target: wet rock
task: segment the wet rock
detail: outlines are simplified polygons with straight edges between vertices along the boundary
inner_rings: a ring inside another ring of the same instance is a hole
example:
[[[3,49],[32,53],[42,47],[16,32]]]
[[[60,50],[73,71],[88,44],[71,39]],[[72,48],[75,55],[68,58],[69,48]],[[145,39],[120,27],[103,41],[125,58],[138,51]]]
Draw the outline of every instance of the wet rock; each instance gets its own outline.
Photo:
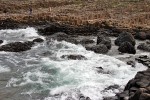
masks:
[[[116,85],[112,85],[104,89],[107,90],[112,90],[117,89],[121,86],[114,84]]]
[[[127,32],[123,32],[125,33],[121,33],[115,41],[115,45],[120,46],[122,43],[127,42],[128,42],[134,46],[135,46],[135,40],[132,34]]]
[[[96,32],[98,29],[98,27],[93,27],[95,26],[88,24],[90,25],[80,26],[73,26],[65,24],[53,23],[51,24],[50,24],[44,27],[39,28],[38,31],[41,35],[51,35],[58,32],[62,32],[72,35],[70,34],[79,33],[84,33],[81,35],[86,35],[88,33],[92,32]]]
[[[128,96],[129,96],[129,100],[150,100],[150,77],[149,79],[150,75],[150,69],[146,69],[148,70],[138,72],[135,77],[136,78],[134,78],[127,83],[129,84],[127,84],[123,93],[126,92],[127,92]],[[125,95],[120,95],[119,93],[118,97],[120,98],[120,97],[122,98],[123,96],[123,98],[127,96]]]
[[[84,56],[80,55],[63,55],[60,57],[64,59],[75,60],[85,60],[88,59]]]
[[[111,39],[108,37],[103,35],[99,35],[97,38],[97,44],[102,44],[106,45],[109,50],[111,47]]]
[[[147,55],[144,55],[140,56],[136,58],[135,59],[140,63],[141,63],[146,66],[150,68],[150,59]]]
[[[40,43],[44,41],[43,39],[39,38],[35,39],[34,38],[33,42],[39,42]]]
[[[145,32],[136,32],[135,37],[137,39],[142,40],[146,40],[147,36]]]
[[[70,42],[71,43],[78,44],[78,41],[70,36],[71,35],[66,35],[68,34],[61,32],[57,32],[59,33],[56,33],[52,35],[47,37],[46,39],[49,41],[53,40],[62,41]]]
[[[127,61],[127,64],[133,66],[131,67],[135,67],[135,61]]]
[[[115,97],[104,97],[103,100],[119,100],[117,96],[113,96]]]
[[[103,44],[98,44],[100,45],[96,45],[84,47],[87,49],[85,50],[90,50],[95,52],[96,53],[106,54],[108,51],[108,50],[107,46]]]
[[[0,20],[0,29],[14,29],[19,28],[20,24],[19,26],[19,23],[16,22],[10,18],[8,18],[4,20]]]
[[[20,42],[16,42],[7,44],[0,47],[0,51],[14,52],[19,52],[26,51],[31,49],[32,45],[34,45],[34,43],[29,41],[27,42],[22,42],[24,43]]]
[[[76,44],[78,44],[78,41],[70,36],[71,35],[66,35],[68,34],[61,32],[57,32],[59,33],[56,33],[50,36],[46,37],[46,40],[51,41],[51,40],[64,41]]]
[[[77,43],[82,44],[90,44],[95,43],[95,41],[90,39],[83,39]]]
[[[130,99],[131,100],[150,100],[150,87],[146,87],[148,88],[142,88],[138,89],[135,93]]]
[[[129,98],[129,91],[127,91],[129,90],[125,91],[119,94],[117,94],[118,98],[118,100],[128,100]]]
[[[3,42],[3,40],[0,40],[0,44],[4,43]]]
[[[145,51],[150,52],[150,44],[148,40],[146,43],[142,43],[138,45],[137,49],[139,49]]]
[[[123,53],[135,54],[136,52],[135,47],[129,42],[124,42],[119,46],[118,51],[119,51]]]

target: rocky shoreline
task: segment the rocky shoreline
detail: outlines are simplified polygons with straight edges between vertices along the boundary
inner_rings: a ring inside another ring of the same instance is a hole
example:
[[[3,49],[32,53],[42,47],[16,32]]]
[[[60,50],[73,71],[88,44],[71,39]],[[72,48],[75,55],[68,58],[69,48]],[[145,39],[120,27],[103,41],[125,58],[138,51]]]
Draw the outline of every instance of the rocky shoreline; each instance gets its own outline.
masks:
[[[36,28],[37,29],[39,34],[45,36],[47,41],[56,40],[61,41],[65,41],[70,42],[76,44],[80,44],[82,45],[88,50],[94,51],[95,53],[106,54],[106,56],[110,49],[111,50],[112,46],[112,42],[110,38],[111,37],[116,37],[114,44],[115,44],[117,48],[118,45],[118,51],[121,55],[122,54],[126,53],[135,55],[137,50],[137,49],[149,52],[150,52],[150,30],[148,29],[137,28],[135,29],[123,29],[117,28],[114,26],[110,26],[106,23],[104,22],[103,21],[99,27],[96,27],[96,24],[94,25],[78,26],[73,26],[64,24],[56,23],[47,23],[45,24],[44,22],[35,24],[35,23],[28,24],[24,23],[19,23],[14,21],[10,19],[5,19],[7,20],[1,20],[0,23],[0,29],[13,29],[24,28],[28,26],[32,26]],[[134,78],[128,82],[123,92],[118,94],[117,93],[115,97],[110,97],[103,99],[106,100],[149,100],[150,98],[150,69],[150,57],[146,56],[141,55],[141,56],[135,58],[133,62],[131,61],[126,63],[132,65],[134,68],[134,61],[138,61],[138,62],[143,64],[149,68],[145,71],[138,72]],[[36,43],[39,43],[45,41],[37,37],[37,39],[36,39],[32,41],[27,41],[22,43],[20,42],[16,42],[0,46],[0,51],[19,52],[30,50],[32,46]],[[62,58],[66,59],[80,59],[78,60],[86,59],[83,55],[63,55]],[[79,36],[83,36],[96,37],[96,40],[87,38],[78,39]],[[145,43],[143,43],[139,44],[137,48],[135,47],[136,43],[136,39],[140,40]],[[0,40],[0,44],[2,44],[4,40]],[[90,100],[90,98],[89,98],[85,100]]]

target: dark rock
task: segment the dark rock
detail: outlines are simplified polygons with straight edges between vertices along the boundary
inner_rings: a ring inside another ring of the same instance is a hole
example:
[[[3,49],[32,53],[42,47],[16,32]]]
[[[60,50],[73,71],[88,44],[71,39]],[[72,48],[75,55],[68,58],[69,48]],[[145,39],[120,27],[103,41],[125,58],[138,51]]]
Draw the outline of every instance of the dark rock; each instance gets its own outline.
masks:
[[[135,92],[135,94],[129,99],[132,100],[150,100],[150,88],[149,87],[147,88],[141,88]]]
[[[4,20],[0,20],[0,29],[15,29],[20,27],[19,23],[16,22],[10,18],[8,18]]]
[[[132,34],[127,32],[123,32],[125,33],[121,33],[115,41],[115,45],[119,46],[124,42],[128,42],[132,44],[134,47],[135,45],[135,40]]]
[[[0,44],[4,43],[3,42],[3,40],[0,40]]]
[[[95,45],[86,47],[85,46],[86,50],[90,50],[95,52],[96,53],[106,54],[108,52],[108,48],[105,46],[107,45],[101,44],[97,45]]]
[[[123,43],[119,46],[118,51],[122,52],[123,53],[135,54],[136,52],[136,51],[133,45],[129,42],[125,42]]]
[[[34,38],[33,42],[39,42],[40,43],[44,41],[43,39],[39,38],[35,39]]]
[[[7,44],[0,47],[0,51],[14,52],[18,52],[30,50],[32,46],[33,44],[34,46],[34,43],[29,41],[27,42],[23,42],[25,43],[20,42],[16,42]]]
[[[129,91],[127,91],[129,90],[125,91],[119,94],[117,94],[118,98],[118,100],[128,100],[129,96]]]
[[[150,46],[149,42],[145,42],[147,43],[142,43],[138,45],[137,49],[139,49],[145,51],[150,52]]]
[[[102,44],[106,45],[109,50],[111,47],[111,39],[110,38],[103,35],[99,35],[97,38],[97,44]]]
[[[118,96],[119,98],[122,97],[120,98],[124,97],[122,98],[126,97],[126,95],[121,95],[125,93],[126,91],[128,95],[129,93],[129,99],[126,100],[150,100],[150,77],[149,79],[150,75],[150,69],[146,69],[148,70],[138,72],[135,77],[134,79],[130,80],[126,86],[124,91],[123,93],[119,94]],[[141,56],[141,58],[148,58],[145,56]],[[125,99],[121,99],[123,100]]]
[[[146,40],[147,36],[145,32],[138,32],[135,34],[135,38],[141,40]]]
[[[54,40],[60,41],[64,41],[76,44],[78,44],[78,41],[70,36],[71,35],[66,35],[68,34],[61,32],[57,32],[59,33],[56,33],[50,36],[49,36],[45,38],[49,41]]]
[[[95,42],[94,40],[88,39],[84,39],[78,42],[80,44],[91,44]]]
[[[38,29],[38,32],[42,35],[51,35],[58,32],[63,32],[69,34],[80,33],[84,33],[84,34],[81,35],[87,35],[85,33],[95,32],[98,30],[98,27],[93,27],[95,26],[88,24],[90,25],[82,26],[73,26],[65,24],[53,23],[46,26],[47,27],[42,27]]]
[[[80,55],[63,55],[60,57],[64,59],[65,57],[65,59],[78,60],[84,60],[88,59],[84,56]]]
[[[133,66],[131,67],[135,67],[135,61],[127,61],[127,64]]]
[[[113,96],[115,97],[104,97],[103,100],[119,100],[117,96]]]
[[[112,85],[104,89],[107,90],[112,90],[117,89],[121,86],[114,84],[116,85]]]

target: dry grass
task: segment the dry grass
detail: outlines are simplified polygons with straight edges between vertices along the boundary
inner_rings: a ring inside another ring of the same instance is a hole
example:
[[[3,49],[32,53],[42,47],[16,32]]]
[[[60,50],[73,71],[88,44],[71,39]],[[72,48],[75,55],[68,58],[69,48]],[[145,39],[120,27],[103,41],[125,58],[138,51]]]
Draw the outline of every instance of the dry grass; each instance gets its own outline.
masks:
[[[70,24],[75,25],[85,25],[88,23],[98,25],[97,23],[101,23],[102,21],[106,21],[110,23],[111,24],[117,23],[118,26],[123,27],[127,27],[131,28],[136,26],[149,27],[150,25],[150,1],[148,0],[97,0],[10,0],[1,0],[0,3],[1,8],[0,9],[0,18],[2,19],[8,17],[10,17],[15,20],[22,21],[29,21],[29,7],[32,7],[33,11],[33,14],[30,20],[35,21],[43,20],[48,21],[58,21],[58,22]],[[8,14],[7,16],[3,14],[3,9],[8,9]]]

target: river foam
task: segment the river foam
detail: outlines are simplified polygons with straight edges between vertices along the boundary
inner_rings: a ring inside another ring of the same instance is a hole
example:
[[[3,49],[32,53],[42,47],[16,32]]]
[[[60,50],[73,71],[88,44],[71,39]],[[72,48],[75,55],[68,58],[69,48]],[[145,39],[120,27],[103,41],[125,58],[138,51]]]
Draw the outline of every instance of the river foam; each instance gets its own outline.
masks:
[[[102,100],[103,98],[104,97],[113,96],[122,89],[123,89],[127,82],[134,77],[137,72],[146,69],[146,67],[141,64],[137,63],[135,68],[134,68],[119,60],[113,57],[107,56],[108,55],[97,54],[91,51],[87,51],[83,46],[79,45],[75,45],[70,43],[54,41],[50,43],[46,43],[39,45],[34,50],[38,48],[39,52],[43,50],[47,50],[53,54],[50,56],[40,56],[42,57],[38,60],[39,62],[39,66],[35,67],[35,68],[24,73],[22,73],[22,78],[13,78],[8,82],[7,87],[11,87],[26,86],[30,87],[26,93],[32,94],[33,93],[49,90],[49,96],[44,99],[46,100],[65,100],[69,98],[69,100],[78,100],[81,95],[83,95],[92,99],[93,100]],[[88,59],[86,60],[70,60],[62,59],[60,56],[68,54],[79,54],[84,56]],[[105,89],[108,87],[113,85],[117,85],[121,88],[117,89]],[[102,68],[104,70],[102,70],[98,68]],[[52,58],[55,57],[55,59]]]
[[[45,100],[79,100],[80,96],[88,97],[92,100],[102,100],[104,97],[113,96],[117,93],[122,90],[128,81],[134,77],[137,72],[143,70],[148,69],[141,64],[137,63],[135,68],[134,68],[119,60],[114,57],[106,56],[108,55],[97,54],[91,51],[87,51],[83,46],[73,44],[63,41],[62,42],[54,41],[49,42],[45,40],[43,43],[37,44],[30,50],[20,53],[14,53],[0,52],[0,73],[6,72],[15,73],[7,83],[6,88],[16,87],[15,88],[23,87],[21,94],[30,94],[32,99],[32,94],[37,93],[41,94],[46,93]],[[27,29],[7,30],[0,30],[0,38],[4,41],[3,45],[10,42],[21,41],[25,41],[32,40],[39,37],[44,38],[43,36],[38,35],[37,31],[33,28],[25,28]],[[67,60],[60,57],[63,55],[68,55],[70,54],[77,54],[85,56],[88,60]],[[117,85],[120,87],[113,89],[108,87],[113,85]]]

